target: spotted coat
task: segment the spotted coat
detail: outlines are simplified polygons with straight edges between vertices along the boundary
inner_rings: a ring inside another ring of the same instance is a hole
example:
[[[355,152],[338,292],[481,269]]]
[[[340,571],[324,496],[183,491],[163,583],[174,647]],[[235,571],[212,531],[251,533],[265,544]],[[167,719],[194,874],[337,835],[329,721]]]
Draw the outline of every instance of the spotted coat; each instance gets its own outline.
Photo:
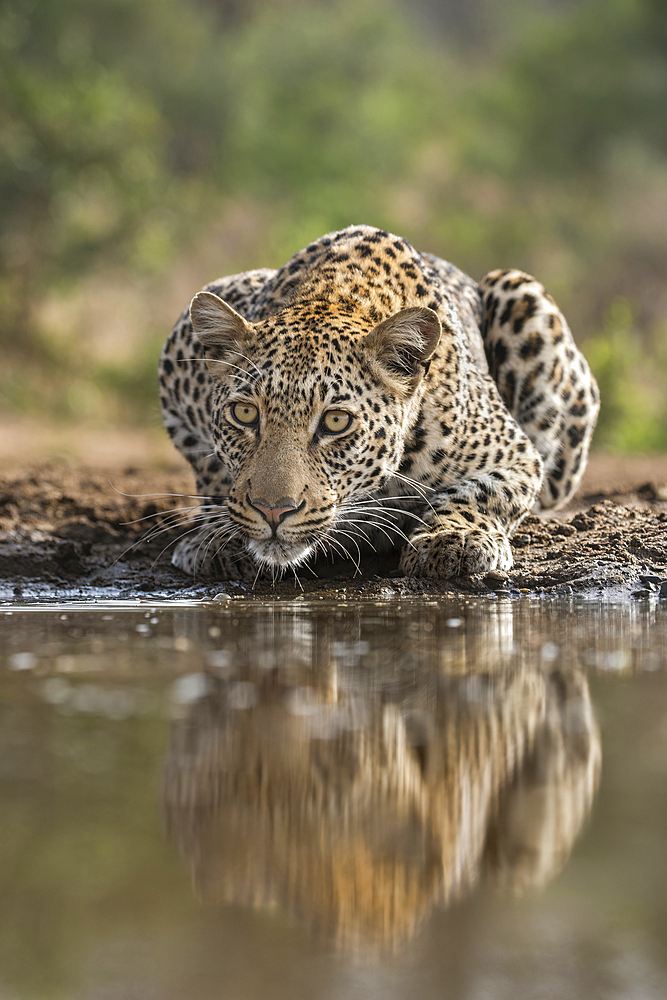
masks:
[[[371,549],[400,548],[404,573],[447,578],[511,567],[510,536],[528,511],[558,506],[573,495],[583,472],[599,405],[597,386],[556,304],[536,280],[520,271],[494,271],[477,284],[451,264],[417,251],[400,237],[364,225],[325,235],[294,256],[279,270],[262,269],[222,278],[197,294],[169,337],[160,360],[160,394],[164,423],[174,442],[193,467],[200,506],[172,559],[184,571],[238,579],[297,565],[325,553],[359,559]]]

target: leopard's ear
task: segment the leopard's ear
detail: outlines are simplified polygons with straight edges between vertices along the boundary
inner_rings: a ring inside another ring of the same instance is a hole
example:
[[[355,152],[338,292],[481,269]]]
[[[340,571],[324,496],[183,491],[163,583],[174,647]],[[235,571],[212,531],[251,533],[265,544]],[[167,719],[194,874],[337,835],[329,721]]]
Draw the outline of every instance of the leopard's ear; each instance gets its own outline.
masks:
[[[220,371],[216,362],[229,361],[232,354],[242,355],[246,354],[252,331],[251,325],[227,303],[211,292],[201,291],[194,296],[190,305],[190,315],[194,332],[204,348],[212,371]]]
[[[417,307],[403,310],[383,321],[364,338],[363,344],[372,357],[392,376],[401,380],[413,379],[421,373],[427,366],[438,345],[442,332],[442,325],[439,316],[431,309]]]

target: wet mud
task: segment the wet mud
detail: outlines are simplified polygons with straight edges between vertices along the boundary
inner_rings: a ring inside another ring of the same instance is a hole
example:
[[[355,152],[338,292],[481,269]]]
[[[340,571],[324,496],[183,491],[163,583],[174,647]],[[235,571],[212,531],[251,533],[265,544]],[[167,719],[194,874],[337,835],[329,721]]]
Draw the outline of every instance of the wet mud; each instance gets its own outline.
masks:
[[[187,526],[186,513],[175,526],[174,510],[197,503],[187,497],[193,486],[186,470],[150,472],[135,468],[97,469],[43,463],[20,471],[0,473],[0,599],[123,598],[145,597],[207,599],[219,595],[230,597],[314,597],[381,598],[458,593],[510,596],[601,596],[633,600],[667,600],[667,477],[659,475],[648,481],[617,483],[612,473],[591,478],[568,508],[551,517],[527,517],[513,538],[515,561],[512,571],[453,581],[418,580],[401,577],[395,559],[367,560],[360,575],[353,564],[318,565],[318,577],[304,570],[277,583],[260,580],[252,585],[190,578],[171,567],[171,549]]]

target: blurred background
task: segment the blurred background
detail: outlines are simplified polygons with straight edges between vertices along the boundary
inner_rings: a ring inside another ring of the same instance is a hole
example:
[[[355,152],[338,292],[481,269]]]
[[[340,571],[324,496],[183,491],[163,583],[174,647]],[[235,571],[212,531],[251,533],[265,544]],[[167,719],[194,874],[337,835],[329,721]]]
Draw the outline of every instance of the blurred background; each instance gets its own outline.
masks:
[[[667,450],[667,15],[661,0],[93,0],[12,0],[0,3],[0,427],[86,430],[114,427],[128,434],[160,433],[155,374],[158,352],[171,326],[194,292],[209,280],[250,267],[281,265],[291,253],[326,231],[362,222],[385,227],[455,263],[477,278],[494,267],[518,266],[539,276],[561,305],[600,382],[603,401],[596,446],[611,452]]]

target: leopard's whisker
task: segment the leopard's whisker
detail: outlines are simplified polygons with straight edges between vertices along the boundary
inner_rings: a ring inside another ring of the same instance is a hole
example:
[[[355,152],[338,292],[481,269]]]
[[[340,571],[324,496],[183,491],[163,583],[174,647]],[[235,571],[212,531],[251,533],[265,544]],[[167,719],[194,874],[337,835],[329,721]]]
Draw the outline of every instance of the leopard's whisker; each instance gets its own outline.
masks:
[[[143,532],[140,537],[124,549],[113,562],[111,566],[114,566],[129,553],[133,551],[141,545],[150,543],[161,535],[172,531],[178,526],[180,519],[172,511],[170,523],[153,525]],[[191,519],[185,523],[192,524]],[[178,537],[173,541],[179,541]],[[159,515],[149,515],[152,517]],[[131,524],[136,522],[127,522]]]
[[[346,556],[352,559],[358,572],[360,573],[361,551],[358,544],[355,539],[355,535],[366,540],[366,536],[358,533],[352,532],[348,529],[346,529],[337,532],[338,535],[345,538],[349,538],[357,552],[357,557],[355,560],[353,553],[346,549],[345,552]],[[331,537],[327,540],[331,541]]]
[[[352,509],[342,513],[340,519],[343,520],[350,519],[353,515],[367,523],[373,522],[378,524],[382,524],[398,531],[402,531],[401,523],[390,517],[385,517],[376,509],[371,510],[359,509]]]
[[[353,552],[343,546],[339,551],[339,555],[344,559],[351,560],[355,568],[355,576],[357,571],[360,572],[360,564],[359,559],[355,557]],[[330,539],[326,539],[326,543],[330,548],[334,549],[333,541]]]
[[[349,518],[345,523],[351,523],[358,526],[366,524],[384,535],[392,545],[395,544],[395,539],[389,534],[388,530],[379,523],[368,520],[361,521]],[[399,529],[392,525],[391,525],[389,530],[395,530],[398,535],[408,542],[407,536]],[[376,551],[366,536],[364,536],[373,550]]]
[[[425,499],[414,494],[396,495],[388,495],[384,496],[376,494],[362,494],[358,495],[354,495],[348,498],[343,502],[360,502],[384,506],[388,503],[393,503],[403,500],[413,502],[417,501],[421,502]],[[406,512],[404,508],[397,508],[401,512]]]
[[[221,538],[223,539],[222,543],[214,552],[212,558],[216,556],[221,549],[228,544],[230,538],[239,533],[239,529],[233,530],[234,526],[232,522],[229,524],[223,524],[211,533],[207,541],[201,561],[204,563],[212,546]],[[225,533],[233,531],[231,536],[225,539],[224,537]],[[197,555],[200,552],[198,548]]]
[[[251,365],[252,365],[260,378],[264,377],[264,373],[252,359],[243,354],[238,353],[238,356],[247,361]]]
[[[226,525],[221,517],[222,524],[218,527],[211,525],[212,531],[203,537],[195,553],[194,561],[196,567],[201,561],[202,565],[206,560],[210,548],[215,540],[216,536],[220,535],[234,527],[233,521]],[[199,554],[202,549],[204,545],[204,551],[201,560],[199,560]]]
[[[199,515],[195,515],[185,520],[179,515],[172,513],[161,522],[148,528],[133,545],[145,544],[153,540],[161,534],[174,530],[181,524],[191,527],[206,524],[210,519],[210,514],[206,513]]]
[[[341,507],[342,515],[348,511],[359,513],[366,513],[370,514],[379,511],[392,513],[394,512],[410,518],[426,527],[430,526],[420,516],[408,510],[403,510],[399,508],[393,508],[379,505],[371,508],[366,507],[366,502],[363,503]]]
[[[397,522],[387,517],[381,517],[376,511],[364,510],[347,511],[340,518],[341,521],[351,521],[355,520],[359,524],[381,524],[393,531],[403,533],[403,530]]]
[[[151,568],[154,568],[164,553],[171,545],[179,543],[182,540],[193,533],[200,530],[200,525],[196,524],[195,526],[184,532],[175,538],[168,541],[155,558],[151,564]]]
[[[309,572],[313,577],[317,578],[317,574],[313,568],[309,564],[309,560],[305,560],[300,566],[299,568],[302,568]],[[318,551],[319,540],[314,543],[314,553]]]
[[[246,371],[243,367],[236,365],[231,362],[220,359],[214,359],[214,363],[224,365],[237,371],[249,379],[253,377],[250,372]],[[208,366],[209,364],[209,359],[205,358],[194,358],[174,359],[174,363],[191,364],[199,363]],[[242,355],[237,355],[240,357],[245,357]]]
[[[318,544],[320,544],[332,552],[336,552],[344,559],[350,557],[348,552],[339,540],[325,533],[318,541]],[[322,551],[326,551],[324,547]]]
[[[437,492],[436,488],[419,483],[415,480],[397,471],[392,473],[390,478],[396,478],[416,489],[420,494],[424,491]]]
[[[423,500],[435,515],[438,512],[425,494],[424,490],[428,490],[435,494],[438,491],[433,487],[422,486],[412,479],[396,471],[393,476],[411,486],[418,491],[418,493]]]
[[[162,549],[151,565],[154,567],[167,549],[173,544],[177,544],[189,535],[201,530],[203,525],[207,523],[208,517],[194,518],[194,525],[191,520],[188,523],[188,530],[182,532],[175,538],[170,540]],[[163,529],[145,539],[139,539],[143,541],[153,540],[170,529]],[[197,556],[201,546],[197,548]],[[208,539],[204,539],[201,544],[202,544]]]
[[[119,495],[127,498],[138,499],[154,499],[169,498],[190,499],[202,501],[212,500],[211,496],[192,495],[169,492],[156,493],[136,494],[126,493],[120,490],[109,480],[109,484],[114,491]]]
[[[240,529],[238,529],[232,531],[227,537],[221,537],[223,531],[216,532],[213,540],[208,545],[219,542],[215,550],[211,555],[211,559],[216,558],[227,546],[234,538],[241,534]],[[206,558],[207,553],[206,553],[204,558]],[[223,530],[230,530],[227,528]]]
[[[191,511],[202,511],[205,505],[196,504],[194,505],[175,508],[170,508],[163,511],[159,511],[137,518],[124,522],[120,522],[122,526],[131,526],[142,522],[148,520],[164,516],[175,517],[181,514],[186,514]],[[206,505],[212,507],[216,505]]]

